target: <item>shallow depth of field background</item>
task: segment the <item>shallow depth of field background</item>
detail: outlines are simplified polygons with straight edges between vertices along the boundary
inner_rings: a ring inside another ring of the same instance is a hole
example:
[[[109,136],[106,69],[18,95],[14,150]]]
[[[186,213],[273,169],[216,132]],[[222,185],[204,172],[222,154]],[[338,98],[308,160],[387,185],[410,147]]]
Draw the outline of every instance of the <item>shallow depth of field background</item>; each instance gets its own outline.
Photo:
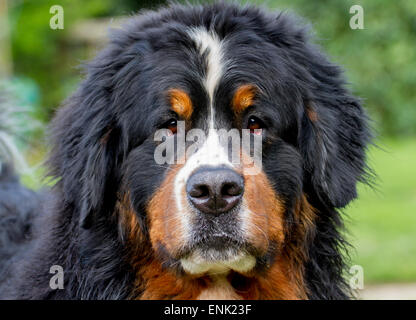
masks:
[[[359,186],[359,198],[344,210],[350,242],[356,248],[351,253],[351,265],[357,264],[363,266],[365,286],[384,283],[416,283],[416,1],[410,0],[405,1],[373,0],[361,1],[259,0],[254,2],[270,8],[289,9],[311,22],[316,34],[317,41],[336,63],[343,65],[354,93],[363,98],[365,106],[374,121],[373,126],[377,135],[375,142],[378,146],[369,149],[369,164],[378,175],[373,189],[363,186]],[[27,122],[20,145],[34,171],[23,178],[24,183],[33,188],[39,188],[44,169],[40,164],[45,154],[44,129],[57,107],[75,88],[81,77],[77,65],[93,56],[105,43],[107,27],[117,27],[122,19],[143,7],[154,7],[164,1],[121,0],[0,0],[0,74],[1,86],[6,89],[16,104],[28,107],[32,120]],[[49,8],[57,3],[64,8],[65,20],[64,30],[52,30],[49,26]],[[349,7],[359,3],[364,9],[364,30],[352,30],[349,26]]]

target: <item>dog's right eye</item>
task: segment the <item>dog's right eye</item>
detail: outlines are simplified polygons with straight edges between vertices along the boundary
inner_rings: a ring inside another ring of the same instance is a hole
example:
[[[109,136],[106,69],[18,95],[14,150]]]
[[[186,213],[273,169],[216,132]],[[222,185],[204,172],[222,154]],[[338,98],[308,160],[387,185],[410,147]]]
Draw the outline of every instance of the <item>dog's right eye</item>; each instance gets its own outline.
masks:
[[[261,134],[261,131],[258,131],[260,129],[264,129],[265,127],[264,123],[258,118],[254,116],[251,116],[248,120],[247,129],[249,129],[251,133],[260,134]],[[255,131],[256,129],[257,131]]]
[[[167,121],[163,127],[170,130],[171,131],[173,135],[177,133],[177,120],[173,118],[168,121]]]

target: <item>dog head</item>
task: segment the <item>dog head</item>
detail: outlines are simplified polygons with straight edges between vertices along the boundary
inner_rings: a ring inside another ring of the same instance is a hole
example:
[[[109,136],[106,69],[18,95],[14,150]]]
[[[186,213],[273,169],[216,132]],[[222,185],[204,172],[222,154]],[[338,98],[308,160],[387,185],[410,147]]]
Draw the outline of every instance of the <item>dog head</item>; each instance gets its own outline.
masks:
[[[133,18],[123,29],[114,31],[109,44],[87,68],[87,77],[55,118],[53,129],[54,146],[51,162],[66,201],[74,205],[82,227],[89,228],[99,221],[114,218],[115,207],[121,225],[135,241],[149,241],[154,255],[165,267],[179,269],[185,274],[194,276],[233,271],[240,274],[251,275],[267,270],[288,250],[297,251],[287,254],[297,260],[308,258],[304,243],[313,230],[319,214],[309,203],[329,208],[341,208],[356,197],[356,184],[364,174],[365,149],[369,136],[364,112],[358,100],[345,88],[340,68],[330,62],[309,39],[307,30],[291,16],[267,14],[255,8],[221,4],[204,7],[186,7],[178,6]]]

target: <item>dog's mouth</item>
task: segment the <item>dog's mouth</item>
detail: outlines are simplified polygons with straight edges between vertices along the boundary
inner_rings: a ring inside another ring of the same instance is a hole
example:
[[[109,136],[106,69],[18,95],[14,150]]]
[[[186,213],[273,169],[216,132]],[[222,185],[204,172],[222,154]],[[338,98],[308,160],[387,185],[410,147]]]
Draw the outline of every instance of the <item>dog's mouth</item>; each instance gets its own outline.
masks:
[[[198,250],[191,255],[189,257],[181,259],[181,264],[183,268],[186,273],[194,275],[209,274],[225,274],[231,271],[235,271],[241,273],[247,273],[255,267],[256,261],[255,257],[243,251],[233,255],[229,255],[226,259],[206,259]],[[209,253],[212,255],[216,255],[218,252],[214,251]],[[219,254],[224,255],[221,251]]]
[[[246,273],[252,270],[256,264],[256,258],[248,244],[232,237],[221,235],[223,236],[216,235],[218,236],[213,236],[208,239],[203,239],[193,243],[186,251],[180,259],[183,270],[187,273],[192,275],[228,273],[230,271],[235,271],[241,273]]]

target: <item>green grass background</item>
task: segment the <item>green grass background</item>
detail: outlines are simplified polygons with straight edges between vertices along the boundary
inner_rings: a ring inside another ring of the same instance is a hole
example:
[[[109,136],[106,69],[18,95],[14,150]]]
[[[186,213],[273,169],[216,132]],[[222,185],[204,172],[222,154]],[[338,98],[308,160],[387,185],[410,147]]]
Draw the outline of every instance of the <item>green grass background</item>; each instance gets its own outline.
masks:
[[[350,241],[355,248],[352,257],[353,264],[360,264],[364,269],[364,278],[366,283],[395,282],[416,281],[416,138],[403,138],[401,139],[385,139],[377,142],[380,148],[371,148],[369,152],[369,163],[377,174],[376,185],[374,189],[363,185],[359,185],[359,198],[350,205],[345,211],[348,216],[347,229],[349,233]]]

